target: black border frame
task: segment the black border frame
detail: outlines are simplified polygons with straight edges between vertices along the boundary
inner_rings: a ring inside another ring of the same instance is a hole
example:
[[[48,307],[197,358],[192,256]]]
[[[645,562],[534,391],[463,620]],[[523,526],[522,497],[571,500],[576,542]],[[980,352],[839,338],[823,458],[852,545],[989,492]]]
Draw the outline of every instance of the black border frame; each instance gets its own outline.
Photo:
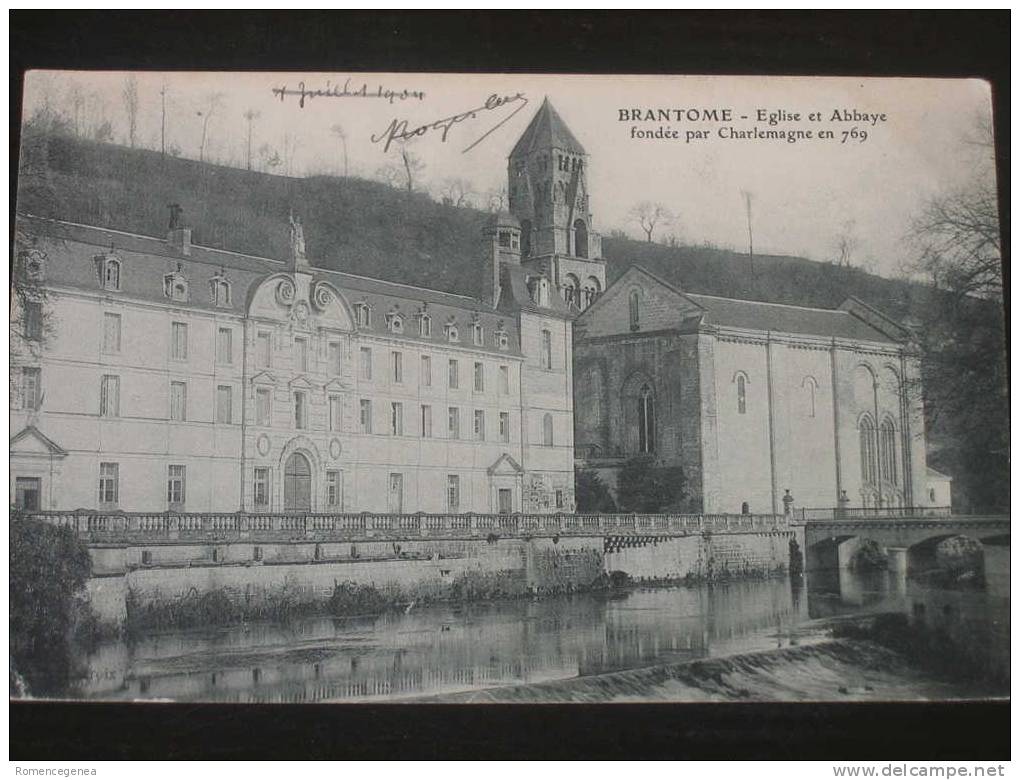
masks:
[[[28,69],[315,70],[464,71],[967,77],[986,79],[992,85],[1004,246],[1009,247],[1009,108],[1010,12],[542,12],[110,12],[10,11],[11,160],[18,160],[22,76]],[[995,760],[1009,757],[1009,702],[870,704],[556,705],[254,705],[110,704],[10,702],[10,758],[15,759],[481,759],[649,759]],[[13,229],[16,182],[12,165],[10,221]]]

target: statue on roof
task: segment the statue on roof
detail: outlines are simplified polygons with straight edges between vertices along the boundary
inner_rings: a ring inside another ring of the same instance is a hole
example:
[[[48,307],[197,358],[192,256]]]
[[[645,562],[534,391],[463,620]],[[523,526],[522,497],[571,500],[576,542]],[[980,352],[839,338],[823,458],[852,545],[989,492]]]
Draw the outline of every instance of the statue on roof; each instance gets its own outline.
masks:
[[[302,223],[300,217],[295,218],[292,211],[289,217],[290,235],[291,259],[295,261],[302,262],[306,260],[305,253],[305,242]]]

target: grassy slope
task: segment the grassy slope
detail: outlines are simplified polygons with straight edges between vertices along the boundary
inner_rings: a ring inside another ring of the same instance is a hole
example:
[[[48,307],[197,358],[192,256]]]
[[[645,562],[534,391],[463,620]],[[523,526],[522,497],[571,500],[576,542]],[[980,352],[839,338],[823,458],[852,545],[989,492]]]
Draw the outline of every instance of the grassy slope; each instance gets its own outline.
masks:
[[[481,231],[487,215],[476,210],[442,205],[421,194],[408,194],[368,180],[328,177],[288,178],[176,158],[162,158],[158,153],[59,137],[28,137],[22,166],[23,178],[18,205],[20,211],[145,234],[163,235],[167,221],[167,203],[181,202],[197,243],[260,255],[286,256],[287,220],[291,208],[304,219],[309,257],[329,267],[456,292],[475,293],[482,282]],[[700,247],[668,247],[663,245],[607,236],[603,242],[611,282],[635,261],[682,288],[694,292],[818,306],[836,306],[850,293],[901,318],[922,305],[929,292],[921,286],[793,257],[756,256],[752,278],[746,254]]]

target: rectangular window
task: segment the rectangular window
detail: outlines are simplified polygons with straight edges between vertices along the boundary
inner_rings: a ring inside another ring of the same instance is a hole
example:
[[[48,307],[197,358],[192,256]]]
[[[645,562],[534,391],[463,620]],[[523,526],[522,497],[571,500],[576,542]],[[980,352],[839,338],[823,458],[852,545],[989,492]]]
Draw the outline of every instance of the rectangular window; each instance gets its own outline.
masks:
[[[403,404],[399,402],[391,402],[391,435],[398,436],[403,434]]]
[[[340,472],[332,470],[326,472],[326,502],[328,507],[335,509],[341,507],[341,497]]]
[[[40,408],[41,400],[41,369],[37,367],[22,367],[22,408],[28,410],[36,410]]]
[[[256,467],[254,470],[253,493],[253,502],[256,507],[265,508],[269,506],[270,500],[270,469],[267,467]]]
[[[371,400],[365,399],[361,399],[360,404],[360,428],[362,433],[368,434],[372,433],[372,404]]]
[[[102,504],[116,504],[118,501],[119,485],[119,464],[115,463],[105,463],[100,463],[99,476],[99,502]]]
[[[333,432],[339,432],[341,429],[341,397],[338,395],[330,395],[328,407],[329,421],[329,430]]]
[[[100,415],[106,417],[115,417],[119,416],[119,377],[114,375],[104,375],[101,380],[100,399]]]
[[[307,402],[307,397],[305,391],[296,391],[294,394],[294,427],[297,429],[303,429],[307,428],[307,419],[308,415]]]
[[[424,438],[432,438],[432,409],[430,405],[421,405],[421,436]]]
[[[233,331],[229,328],[219,328],[217,332],[216,359],[219,364],[225,365],[229,365],[233,363],[232,346],[232,339]]]
[[[367,380],[372,380],[372,352],[370,348],[366,347],[361,347],[360,352],[360,374],[362,379]]]
[[[505,515],[512,513],[512,489],[508,488],[498,488],[498,512]]]
[[[392,381],[395,383],[402,383],[403,379],[402,364],[402,353],[398,351],[394,351],[392,354]]]
[[[113,313],[104,313],[103,338],[103,353],[116,354],[121,351],[121,315]]]
[[[403,512],[403,475],[399,473],[391,473],[389,476],[389,484],[388,507],[390,513],[399,514]]]
[[[329,342],[328,349],[329,371],[335,376],[340,376],[341,372],[341,346],[339,342]]]
[[[510,375],[509,366],[505,365],[500,365],[499,369],[500,377],[500,389],[503,394],[509,395],[510,391]]]
[[[449,389],[457,389],[459,386],[459,366],[458,361],[454,359],[449,359]]]
[[[499,433],[500,441],[507,444],[510,440],[510,416],[509,412],[500,412],[499,417]]]
[[[187,418],[187,386],[185,382],[170,382],[170,419],[173,421],[185,421]]]
[[[473,324],[473,339],[474,345],[478,346],[482,346],[484,343],[484,332],[483,327],[479,324]]]
[[[460,426],[459,409],[456,407],[449,407],[448,412],[448,431],[450,439],[458,439],[460,436]]]
[[[42,305],[40,302],[30,301],[25,303],[24,308],[24,323],[25,338],[29,340],[40,340],[42,337],[42,327],[43,323],[42,310]]]
[[[474,439],[480,441],[484,441],[485,437],[485,415],[483,410],[474,410]]]
[[[167,495],[168,504],[172,508],[178,508],[182,507],[186,499],[186,467],[183,465],[169,465],[168,470]]]
[[[267,426],[271,425],[271,391],[267,388],[258,388],[256,391],[256,424],[262,426]]]
[[[216,422],[222,424],[230,424],[232,421],[232,388],[229,386],[217,386]]]
[[[542,342],[541,347],[541,366],[545,369],[552,369],[552,353],[551,332],[547,330],[542,330],[541,335]]]
[[[460,483],[458,475],[448,475],[447,482],[447,491],[448,513],[460,513]]]
[[[420,380],[422,386],[432,386],[432,373],[431,368],[432,364],[431,357],[424,354],[421,358],[421,375]]]
[[[484,365],[480,362],[474,362],[474,392],[484,392]]]
[[[172,322],[171,345],[171,359],[178,360],[186,360],[188,357],[188,324],[179,322]]]
[[[37,477],[17,477],[15,481],[15,503],[18,508],[30,511],[38,511],[40,508],[41,494],[41,479]]]
[[[259,331],[257,335],[257,360],[259,367],[266,368],[271,366],[272,345],[271,344],[271,333],[266,331]]]
[[[564,505],[564,495],[562,490],[555,490],[555,505],[557,509],[562,509]]]
[[[297,336],[294,340],[294,347],[295,363],[294,370],[304,373],[308,371],[308,339]]]

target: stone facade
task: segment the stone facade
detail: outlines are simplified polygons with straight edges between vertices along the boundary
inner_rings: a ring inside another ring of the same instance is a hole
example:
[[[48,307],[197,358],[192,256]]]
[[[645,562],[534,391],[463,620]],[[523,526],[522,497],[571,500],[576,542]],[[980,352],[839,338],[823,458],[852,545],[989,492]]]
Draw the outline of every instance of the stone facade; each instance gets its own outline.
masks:
[[[688,294],[635,265],[575,321],[575,442],[583,463],[608,475],[627,458],[646,453],[666,465],[681,465],[687,479],[691,509],[707,512],[783,512],[786,490],[800,507],[835,507],[843,499],[848,506],[932,506],[935,501],[927,489],[923,411],[918,390],[919,360],[903,327],[853,299],[837,310],[823,310]]]

